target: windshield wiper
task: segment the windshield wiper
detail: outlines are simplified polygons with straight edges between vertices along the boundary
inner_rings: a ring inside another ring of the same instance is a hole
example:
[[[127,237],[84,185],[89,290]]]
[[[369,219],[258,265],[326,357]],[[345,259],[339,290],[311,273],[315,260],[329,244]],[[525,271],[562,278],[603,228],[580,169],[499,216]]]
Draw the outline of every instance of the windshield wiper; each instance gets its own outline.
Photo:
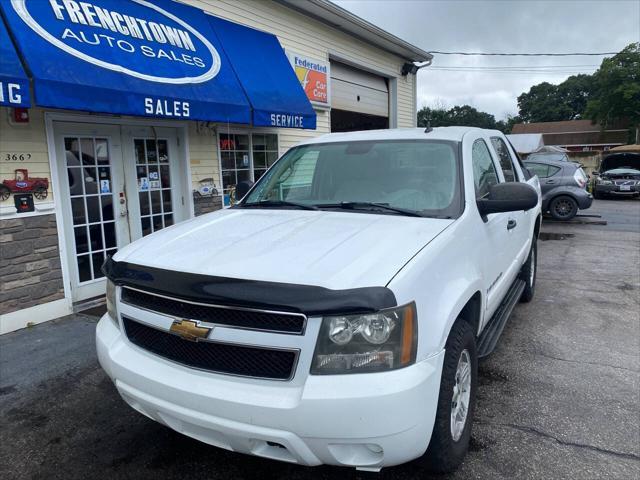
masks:
[[[408,216],[423,217],[423,215],[417,211],[397,207],[393,207],[386,203],[368,202],[364,202],[344,201],[344,202],[329,204],[316,204],[316,208],[338,208],[352,210],[375,210],[375,209],[388,211]]]
[[[243,207],[259,208],[264,207],[294,207],[307,210],[319,210],[319,208],[315,206],[301,203],[287,201],[281,200],[263,200],[258,202],[242,203],[238,206]]]

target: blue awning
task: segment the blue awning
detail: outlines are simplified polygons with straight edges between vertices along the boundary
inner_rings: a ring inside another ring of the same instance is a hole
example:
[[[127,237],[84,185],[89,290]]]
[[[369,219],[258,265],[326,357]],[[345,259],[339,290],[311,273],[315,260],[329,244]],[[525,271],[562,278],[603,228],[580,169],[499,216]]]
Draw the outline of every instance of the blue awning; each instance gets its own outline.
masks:
[[[31,107],[29,87],[29,80],[24,70],[2,19],[0,17],[0,106],[21,107]]]
[[[237,75],[252,106],[252,123],[257,126],[269,126],[312,129],[316,129],[316,115],[278,40],[274,35],[243,26],[215,17],[211,16],[210,21]]]
[[[94,112],[299,128],[315,128],[315,114],[292,70],[280,45],[274,36],[215,18],[198,9],[168,0],[93,0],[85,2],[74,0],[0,0],[0,5],[23,61],[32,75],[35,103],[40,106]]]

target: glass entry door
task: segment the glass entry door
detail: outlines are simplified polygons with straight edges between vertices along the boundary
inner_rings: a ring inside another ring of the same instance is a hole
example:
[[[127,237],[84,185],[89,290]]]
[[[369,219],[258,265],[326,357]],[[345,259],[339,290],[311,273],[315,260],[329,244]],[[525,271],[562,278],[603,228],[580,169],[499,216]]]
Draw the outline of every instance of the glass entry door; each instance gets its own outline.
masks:
[[[64,245],[66,249],[74,302],[81,301],[104,293],[104,277],[101,267],[106,257],[115,253],[118,249],[131,241],[126,208],[123,197],[124,187],[124,175],[119,127],[106,125],[96,126],[55,123],[55,129],[57,170],[61,191],[55,192],[57,201],[62,209],[64,221]]]
[[[64,243],[70,276],[73,301],[79,302],[105,293],[105,281],[101,268],[105,259],[130,242],[167,227],[190,216],[185,200],[188,182],[185,161],[178,148],[178,134],[175,128],[132,127],[111,125],[77,124],[54,122],[57,170],[61,192],[54,192],[63,212],[64,226]]]
[[[179,153],[177,132],[174,128],[130,127],[123,127],[122,136],[126,183],[126,195],[128,200],[129,222],[132,241],[172,225],[189,217],[185,205],[186,168],[182,164]]]

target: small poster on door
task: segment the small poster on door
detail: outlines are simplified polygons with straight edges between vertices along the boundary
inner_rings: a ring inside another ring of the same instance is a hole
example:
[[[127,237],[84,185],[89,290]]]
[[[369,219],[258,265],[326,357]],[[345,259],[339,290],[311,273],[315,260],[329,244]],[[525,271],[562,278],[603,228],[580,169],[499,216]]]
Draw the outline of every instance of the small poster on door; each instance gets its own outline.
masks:
[[[243,157],[243,165],[244,167],[248,167],[249,165],[249,156],[246,154],[244,154]]]
[[[161,187],[160,181],[158,180],[150,180],[149,184],[151,189],[160,189]]]
[[[106,180],[100,180],[100,192],[103,194],[111,193],[110,186],[110,181],[105,179]]]
[[[158,180],[159,178],[159,174],[156,170],[156,172],[149,172],[149,179],[152,180]]]
[[[139,179],[139,191],[148,191],[149,189],[149,181],[147,177],[142,177],[140,178]]]

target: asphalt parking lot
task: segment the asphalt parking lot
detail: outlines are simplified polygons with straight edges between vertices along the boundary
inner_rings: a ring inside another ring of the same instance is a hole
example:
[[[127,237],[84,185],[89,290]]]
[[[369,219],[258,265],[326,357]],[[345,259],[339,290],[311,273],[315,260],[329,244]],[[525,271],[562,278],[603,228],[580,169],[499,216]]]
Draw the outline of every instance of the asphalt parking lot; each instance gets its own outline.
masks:
[[[517,307],[507,326],[496,351],[480,364],[479,395],[470,453],[460,470],[446,479],[499,479],[524,478],[639,479],[640,471],[640,201],[597,200],[589,214],[600,214],[610,223],[605,226],[545,223],[543,240],[539,242],[539,274],[535,301]],[[329,467],[306,468],[223,451],[175,433],[131,410],[121,399],[97,363],[94,346],[95,316],[76,315],[0,337],[0,479],[40,478],[181,479],[335,479],[364,477],[352,470]],[[429,478],[412,464],[381,471],[380,479]]]

